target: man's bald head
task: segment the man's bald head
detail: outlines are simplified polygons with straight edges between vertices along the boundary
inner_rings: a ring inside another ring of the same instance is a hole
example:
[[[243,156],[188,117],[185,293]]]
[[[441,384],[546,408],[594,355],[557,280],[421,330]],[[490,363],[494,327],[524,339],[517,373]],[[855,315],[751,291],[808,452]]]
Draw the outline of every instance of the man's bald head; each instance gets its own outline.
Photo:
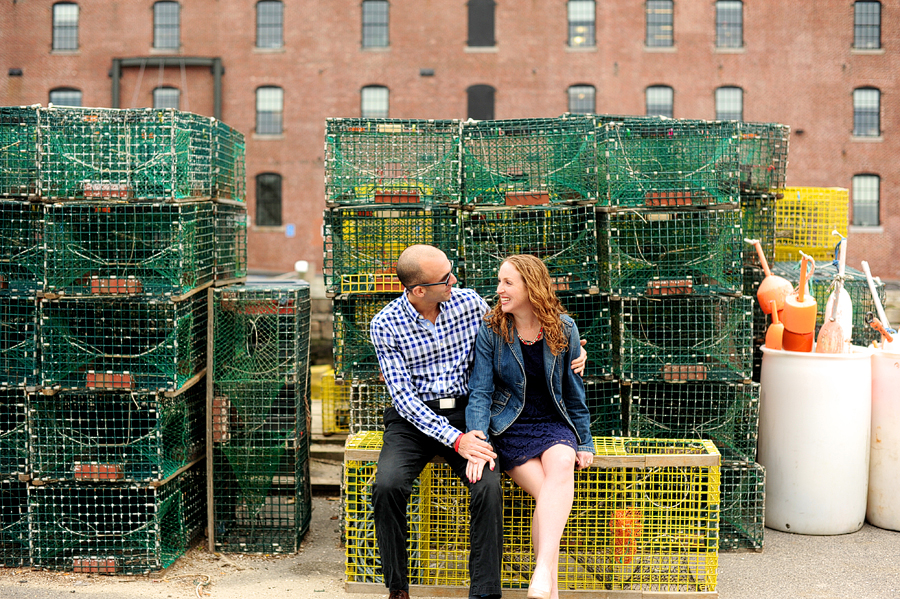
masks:
[[[428,282],[423,271],[423,265],[427,262],[442,262],[446,260],[446,256],[441,250],[429,245],[411,245],[404,250],[400,255],[397,262],[396,271],[397,276],[401,283],[405,288],[409,289],[419,284]]]

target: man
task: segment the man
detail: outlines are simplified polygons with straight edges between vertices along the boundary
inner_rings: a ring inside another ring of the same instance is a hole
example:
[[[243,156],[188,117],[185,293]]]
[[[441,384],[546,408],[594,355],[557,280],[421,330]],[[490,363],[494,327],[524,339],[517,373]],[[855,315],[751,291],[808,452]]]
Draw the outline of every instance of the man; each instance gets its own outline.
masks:
[[[472,361],[470,354],[481,321],[489,306],[474,290],[452,288],[457,281],[451,263],[443,252],[429,245],[414,245],[401,252],[395,272],[406,292],[383,308],[371,321],[370,334],[393,403],[384,413],[385,430],[372,496],[375,525],[385,583],[392,599],[409,599],[406,509],[414,480],[435,456],[441,456],[470,491],[470,547],[469,568],[471,597],[501,597],[500,570],[503,538],[502,499],[499,470],[493,465],[496,455],[480,430],[464,433],[469,374]],[[468,460],[489,462],[490,468],[477,483],[469,483],[465,470]],[[585,352],[572,364],[577,373],[584,369]]]

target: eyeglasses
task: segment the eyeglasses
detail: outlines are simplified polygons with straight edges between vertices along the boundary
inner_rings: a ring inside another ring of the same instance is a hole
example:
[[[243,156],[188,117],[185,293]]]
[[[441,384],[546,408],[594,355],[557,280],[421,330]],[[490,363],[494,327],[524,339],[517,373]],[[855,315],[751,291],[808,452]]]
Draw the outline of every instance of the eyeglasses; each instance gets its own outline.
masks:
[[[438,286],[442,285],[448,287],[452,286],[451,285],[450,281],[453,275],[452,276],[452,271],[442,280],[438,282],[432,283],[417,284],[408,288],[411,290],[415,287],[425,287]]]

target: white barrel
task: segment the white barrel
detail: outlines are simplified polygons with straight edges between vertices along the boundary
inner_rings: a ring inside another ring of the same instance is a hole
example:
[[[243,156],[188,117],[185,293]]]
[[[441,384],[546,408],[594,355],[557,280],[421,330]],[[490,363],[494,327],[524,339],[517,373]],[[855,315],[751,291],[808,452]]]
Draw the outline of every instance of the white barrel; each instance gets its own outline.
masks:
[[[869,483],[867,513],[867,518],[871,524],[883,528],[900,531],[900,353],[875,350],[872,355],[872,402]]]
[[[872,388],[871,350],[855,347],[850,354],[824,354],[769,349],[763,346],[760,388],[760,412],[758,461],[766,470],[765,526],[787,532],[815,535],[843,534],[858,531],[865,521],[868,486]]]

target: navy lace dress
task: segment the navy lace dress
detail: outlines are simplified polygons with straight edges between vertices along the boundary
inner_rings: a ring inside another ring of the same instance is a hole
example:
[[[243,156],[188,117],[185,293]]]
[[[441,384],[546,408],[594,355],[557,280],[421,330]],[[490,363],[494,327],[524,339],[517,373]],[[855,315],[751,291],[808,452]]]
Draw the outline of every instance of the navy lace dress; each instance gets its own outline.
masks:
[[[577,452],[577,443],[575,433],[568,425],[553,404],[544,373],[543,362],[544,342],[542,338],[531,345],[521,344],[526,376],[526,396],[522,412],[510,427],[499,436],[492,438],[492,444],[499,457],[499,463],[502,470],[507,471],[541,455],[544,451],[557,444],[565,444]]]

